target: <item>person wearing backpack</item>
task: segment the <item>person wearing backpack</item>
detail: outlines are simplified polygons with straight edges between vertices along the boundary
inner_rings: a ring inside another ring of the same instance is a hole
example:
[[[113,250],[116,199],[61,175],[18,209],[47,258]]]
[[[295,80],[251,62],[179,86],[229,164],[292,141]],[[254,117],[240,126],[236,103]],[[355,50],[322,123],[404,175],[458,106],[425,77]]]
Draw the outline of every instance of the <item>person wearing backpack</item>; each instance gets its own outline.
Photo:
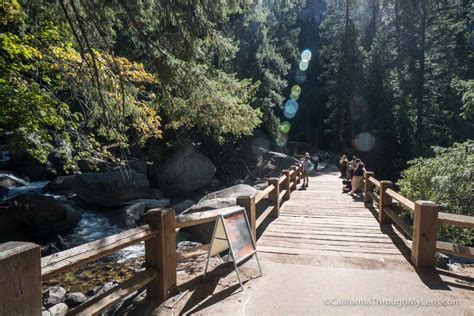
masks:
[[[314,171],[314,164],[311,162],[309,153],[305,153],[305,154],[304,158],[302,162],[303,172],[303,183],[301,187],[302,190],[306,189],[308,187],[309,179],[309,171],[310,173],[313,169]]]

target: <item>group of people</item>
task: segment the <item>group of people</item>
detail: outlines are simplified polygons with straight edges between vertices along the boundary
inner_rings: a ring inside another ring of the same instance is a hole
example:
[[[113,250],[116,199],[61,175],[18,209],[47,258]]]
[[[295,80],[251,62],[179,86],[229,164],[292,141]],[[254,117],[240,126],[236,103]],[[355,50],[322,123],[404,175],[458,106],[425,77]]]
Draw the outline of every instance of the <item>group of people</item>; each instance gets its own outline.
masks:
[[[352,160],[349,161],[346,155],[343,155],[339,161],[341,176],[344,180],[343,181],[343,187],[342,192],[352,195],[362,190],[362,185],[365,171],[365,166],[363,162],[358,158],[356,156],[352,156]]]

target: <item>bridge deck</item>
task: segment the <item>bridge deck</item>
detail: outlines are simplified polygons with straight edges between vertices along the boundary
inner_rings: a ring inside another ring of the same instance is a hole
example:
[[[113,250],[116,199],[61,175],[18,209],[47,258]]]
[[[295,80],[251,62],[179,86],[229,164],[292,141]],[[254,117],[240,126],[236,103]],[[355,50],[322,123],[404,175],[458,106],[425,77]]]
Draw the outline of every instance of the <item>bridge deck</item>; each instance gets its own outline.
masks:
[[[341,193],[341,182],[335,170],[327,169],[310,178],[309,188],[303,191],[297,190],[292,193],[291,199],[282,205],[279,218],[264,224],[257,246],[264,276],[259,278],[254,258],[241,265],[240,270],[243,277],[245,290],[241,293],[232,266],[213,265],[213,270],[207,278],[196,277],[193,281],[181,283],[181,289],[190,288],[190,293],[172,309],[160,307],[150,314],[259,315],[383,314],[387,315],[418,314],[469,315],[474,308],[472,276],[458,276],[446,271],[427,275],[416,272],[408,260],[409,250],[404,239],[388,225],[381,228],[374,215],[375,211],[368,208],[363,203]],[[410,305],[409,299],[427,302],[453,303],[449,299],[456,299],[454,306],[441,306],[433,305],[418,307]],[[374,300],[370,306],[337,306],[343,303],[350,303],[350,299]],[[194,268],[198,275],[202,273],[205,258],[201,268]],[[137,314],[149,314],[143,310]],[[396,307],[397,302],[404,305]]]

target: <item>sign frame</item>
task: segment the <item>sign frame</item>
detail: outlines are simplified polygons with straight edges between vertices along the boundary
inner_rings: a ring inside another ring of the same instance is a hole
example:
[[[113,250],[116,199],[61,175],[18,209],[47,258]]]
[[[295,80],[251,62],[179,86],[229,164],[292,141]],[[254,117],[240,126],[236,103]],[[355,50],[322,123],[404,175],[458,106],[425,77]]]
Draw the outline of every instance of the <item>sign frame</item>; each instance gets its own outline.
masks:
[[[213,245],[216,240],[216,234],[220,224],[221,225],[225,234],[225,239],[227,242],[229,251],[228,251],[226,264],[231,256],[239,282],[242,291],[244,290],[239,271],[238,264],[244,261],[253,256],[255,256],[260,273],[260,277],[263,275],[259,261],[257,253],[256,242],[255,242],[245,209],[240,207],[240,209],[222,214],[218,215],[216,219],[213,233],[209,249],[207,263],[204,272],[204,277],[206,275],[209,263],[211,257],[216,255],[220,252],[213,254],[212,255]],[[237,260],[236,254],[235,250],[230,241],[228,231],[224,219],[240,213],[243,213],[245,219],[246,225],[252,244],[254,250],[242,257]],[[221,251],[221,252],[227,250],[225,249]],[[223,240],[220,237],[219,240]]]

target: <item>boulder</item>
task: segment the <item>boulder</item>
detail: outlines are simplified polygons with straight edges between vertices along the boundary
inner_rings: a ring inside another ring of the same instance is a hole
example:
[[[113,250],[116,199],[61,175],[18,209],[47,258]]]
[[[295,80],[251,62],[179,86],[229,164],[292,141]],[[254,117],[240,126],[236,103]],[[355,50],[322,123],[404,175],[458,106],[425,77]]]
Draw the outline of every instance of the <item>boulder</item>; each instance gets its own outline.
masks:
[[[153,209],[158,208],[162,208],[166,207],[170,205],[170,200],[168,199],[162,199],[158,200],[152,199],[136,199],[138,200],[133,200],[126,203],[127,205],[142,204],[144,205],[145,210]]]
[[[279,177],[282,170],[291,168],[289,167],[301,161],[286,154],[270,151],[262,155],[262,160],[258,164],[252,171],[253,176],[256,178],[260,178]]]
[[[72,308],[77,306],[81,304],[87,300],[87,298],[83,293],[79,292],[72,292],[74,293],[69,293],[66,295],[65,302],[68,306],[68,307]]]
[[[270,141],[262,132],[256,131],[245,147],[244,158],[245,156],[245,161],[250,168],[251,168],[258,164],[264,154],[270,151],[271,145]]]
[[[250,196],[254,195],[259,191],[248,185],[240,184],[228,188],[210,193],[205,196],[195,205],[186,211],[187,214],[212,210],[234,206],[236,205],[236,200],[238,196],[250,195]],[[184,229],[192,235],[193,239],[203,243],[209,243],[212,236],[214,225],[214,223],[208,223],[189,227]]]
[[[126,214],[130,216],[135,220],[139,220],[140,219],[144,216],[145,210],[145,204],[143,203],[137,203],[125,207],[123,210],[125,213]]]
[[[43,310],[42,312],[42,316],[52,316],[52,314],[47,310]]]
[[[147,176],[148,172],[147,171],[147,164],[145,161],[136,159],[138,160],[134,160],[128,161],[128,164],[129,168],[137,172],[146,176]]]
[[[46,307],[50,307],[63,302],[65,301],[66,291],[63,287],[58,286],[54,286],[47,289],[45,303]]]
[[[151,199],[159,200],[164,199],[164,192],[158,189],[150,189],[149,192],[148,198]]]
[[[68,305],[67,305],[64,303],[59,303],[50,308],[49,309],[48,311],[50,312],[52,316],[64,316],[68,313],[69,309]]]
[[[83,157],[78,160],[78,166],[81,172],[85,173],[94,172],[104,172],[108,170],[108,166],[106,161],[98,158],[87,158]]]
[[[71,206],[62,204],[51,197],[33,193],[24,193],[9,199],[5,205],[5,209],[0,218],[0,220],[12,222],[12,224],[19,223],[26,227],[26,232],[31,235],[39,237],[45,237],[60,234],[68,231],[77,225],[82,216],[78,211],[74,210]]]
[[[11,169],[15,171],[15,173],[22,176],[26,176],[32,180],[30,181],[36,181],[40,180],[49,179],[55,175],[48,164],[41,163],[26,152],[17,150],[10,151],[10,165]]]
[[[149,188],[149,182],[147,177],[134,171],[125,171],[117,171],[97,173],[87,173],[75,175],[73,186],[73,191],[77,194],[79,198],[87,204],[109,207],[116,206],[128,201],[147,196]]]
[[[191,207],[195,204],[193,200],[191,200],[187,199],[189,200],[184,200],[172,206],[176,214],[180,214]]]
[[[73,175],[69,175],[71,176],[59,176],[50,181],[50,187],[51,191],[56,192],[58,192],[71,191],[73,186],[75,176]]]
[[[27,185],[27,182],[13,175],[6,173],[0,173],[0,189],[8,189],[14,187],[24,186]]]
[[[223,198],[231,198],[235,199],[239,196],[248,195],[253,195],[257,193],[259,191],[254,188],[248,185],[243,184],[239,184],[234,186],[230,187],[210,193],[201,198],[199,202],[201,203],[201,202],[214,199]]]
[[[167,193],[171,193],[176,195],[188,193],[201,189],[211,182],[216,172],[216,168],[212,162],[205,156],[192,147],[187,147],[186,149],[177,151],[161,166],[161,169],[158,173],[157,181],[161,189]]]

